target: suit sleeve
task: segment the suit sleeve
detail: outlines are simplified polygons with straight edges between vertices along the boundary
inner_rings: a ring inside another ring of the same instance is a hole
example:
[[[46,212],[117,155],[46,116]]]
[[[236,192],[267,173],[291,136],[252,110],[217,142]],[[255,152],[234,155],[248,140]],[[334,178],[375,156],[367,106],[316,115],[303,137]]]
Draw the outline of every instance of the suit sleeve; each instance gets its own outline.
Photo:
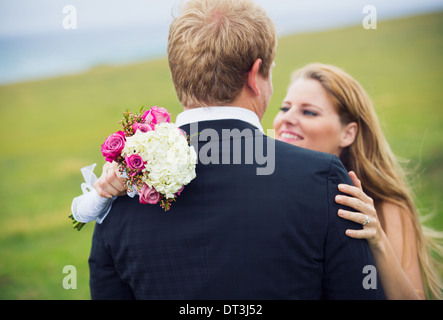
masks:
[[[115,268],[113,259],[111,254],[106,247],[102,239],[101,231],[101,225],[96,224],[94,232],[89,262],[90,276],[90,288],[92,300],[135,300],[132,290],[128,284],[122,281]]]
[[[349,175],[337,157],[333,157],[332,163],[327,183],[327,190],[329,205],[327,234],[325,244],[325,257],[323,287],[323,299],[345,300],[354,299],[361,300],[368,299],[372,300],[377,299],[384,299],[382,288],[376,273],[375,263],[367,242],[365,239],[353,239],[345,235],[346,229],[361,229],[362,225],[343,219],[338,216],[338,210],[341,208],[352,211],[352,209],[338,205],[335,201],[336,194],[339,194],[338,184],[343,183],[352,185]],[[366,270],[373,270],[373,272],[368,274]]]

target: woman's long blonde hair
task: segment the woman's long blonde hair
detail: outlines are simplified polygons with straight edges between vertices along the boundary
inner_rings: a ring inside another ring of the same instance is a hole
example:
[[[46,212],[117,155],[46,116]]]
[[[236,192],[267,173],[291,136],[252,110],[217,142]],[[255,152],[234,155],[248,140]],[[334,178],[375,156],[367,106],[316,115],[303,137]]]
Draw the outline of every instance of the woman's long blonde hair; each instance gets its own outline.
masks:
[[[422,273],[422,277],[426,290],[425,294],[428,299],[442,299],[442,279],[438,272],[438,261],[432,258],[431,254],[432,250],[441,257],[443,253],[442,247],[439,241],[443,238],[441,233],[422,226],[418,212],[414,203],[412,191],[408,184],[404,171],[397,160],[385,138],[380,126],[372,103],[367,94],[359,83],[349,75],[339,68],[333,66],[321,64],[311,64],[293,73],[292,82],[300,78],[318,80],[329,94],[337,110],[343,125],[355,121],[358,125],[358,132],[354,143],[342,151],[340,158],[348,171],[354,171],[360,179],[365,192],[369,196],[373,198],[382,227],[384,228],[384,215],[389,213],[382,211],[381,205],[384,201],[394,203],[404,209],[402,212],[410,212],[414,225],[417,242],[418,257]]]

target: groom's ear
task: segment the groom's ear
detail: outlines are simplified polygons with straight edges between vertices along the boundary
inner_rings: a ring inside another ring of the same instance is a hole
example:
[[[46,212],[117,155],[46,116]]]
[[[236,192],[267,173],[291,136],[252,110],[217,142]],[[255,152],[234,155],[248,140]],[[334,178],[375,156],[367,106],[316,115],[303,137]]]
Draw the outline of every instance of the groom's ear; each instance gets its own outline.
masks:
[[[259,57],[254,63],[250,71],[249,72],[248,71],[246,84],[249,89],[253,92],[255,96],[259,96],[261,93],[258,85],[258,81],[259,71],[262,64],[262,61]]]

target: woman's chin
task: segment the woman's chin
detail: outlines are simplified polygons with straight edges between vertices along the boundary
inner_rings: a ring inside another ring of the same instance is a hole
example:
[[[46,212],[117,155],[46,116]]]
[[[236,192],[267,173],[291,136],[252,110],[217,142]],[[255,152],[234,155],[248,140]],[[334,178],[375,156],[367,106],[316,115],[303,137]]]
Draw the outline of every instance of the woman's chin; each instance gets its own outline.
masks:
[[[279,138],[278,140],[283,142],[291,144],[295,146],[301,147],[302,145],[302,141],[304,140],[298,140],[286,138]]]

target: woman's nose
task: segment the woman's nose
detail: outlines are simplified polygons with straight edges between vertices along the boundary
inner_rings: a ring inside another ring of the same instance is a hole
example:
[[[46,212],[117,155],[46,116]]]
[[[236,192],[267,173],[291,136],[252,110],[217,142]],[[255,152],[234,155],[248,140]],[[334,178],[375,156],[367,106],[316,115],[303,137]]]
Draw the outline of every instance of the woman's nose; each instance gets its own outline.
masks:
[[[295,108],[291,107],[293,108],[289,109],[285,114],[284,112],[283,121],[286,123],[295,126],[298,122],[299,121],[297,112],[296,112]]]

